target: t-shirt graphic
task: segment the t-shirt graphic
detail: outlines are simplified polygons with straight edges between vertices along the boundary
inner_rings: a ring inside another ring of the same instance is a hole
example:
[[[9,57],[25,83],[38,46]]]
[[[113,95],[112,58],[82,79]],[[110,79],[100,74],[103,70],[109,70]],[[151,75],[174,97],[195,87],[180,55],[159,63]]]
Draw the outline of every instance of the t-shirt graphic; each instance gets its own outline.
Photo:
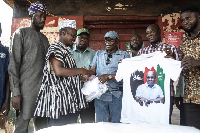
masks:
[[[152,101],[159,98],[162,100],[157,100],[158,104],[160,102],[164,103],[164,80],[163,75],[165,74],[161,73],[162,72],[163,72],[162,68],[160,68],[160,65],[157,65],[157,71],[154,68],[155,67],[151,67],[151,69],[148,69],[146,66],[144,72],[143,71],[139,71],[137,70],[131,74],[130,81],[131,90],[133,97],[141,106],[143,106],[144,102],[147,107]],[[152,72],[152,77],[149,77],[149,73],[150,75]],[[157,83],[158,75],[159,74],[159,80]],[[152,82],[152,85],[148,84]],[[158,73],[156,72],[158,71],[161,71]],[[160,98],[162,97],[163,99]],[[150,87],[151,86],[153,87]]]
[[[143,84],[143,77],[144,73],[141,71],[136,70],[136,71],[131,74],[130,81],[131,91],[134,98],[135,98],[136,90],[139,85]]]
[[[119,81],[123,80],[123,96],[122,100],[121,123],[137,123],[160,124],[169,124],[169,116],[170,94],[170,79],[176,81],[180,75],[181,69],[181,62],[179,61],[168,58],[163,58],[166,54],[159,51],[149,54],[145,54],[127,59],[122,60],[122,63],[119,64],[115,79]]]
[[[165,90],[164,92],[164,87],[165,73],[164,75],[163,70],[160,66],[159,64],[157,67],[157,86],[158,84],[161,88],[163,92],[163,95],[166,95],[164,94]]]

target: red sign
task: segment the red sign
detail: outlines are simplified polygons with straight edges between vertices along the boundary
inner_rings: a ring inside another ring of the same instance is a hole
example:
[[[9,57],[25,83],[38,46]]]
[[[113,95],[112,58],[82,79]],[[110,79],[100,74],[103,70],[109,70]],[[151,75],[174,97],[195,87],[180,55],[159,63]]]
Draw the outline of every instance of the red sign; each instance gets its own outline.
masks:
[[[181,44],[182,40],[181,39],[181,34],[185,33],[183,32],[165,32],[165,40],[167,44],[175,45],[177,47]]]

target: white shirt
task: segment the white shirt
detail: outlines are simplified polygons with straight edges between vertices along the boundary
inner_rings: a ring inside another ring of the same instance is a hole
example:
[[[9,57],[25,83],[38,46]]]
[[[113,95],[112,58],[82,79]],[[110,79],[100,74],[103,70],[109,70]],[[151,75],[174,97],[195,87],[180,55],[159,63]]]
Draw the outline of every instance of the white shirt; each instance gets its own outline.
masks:
[[[181,62],[169,58],[165,58],[163,57],[167,54],[166,53],[162,53],[159,51],[149,54],[145,54],[127,59],[122,60],[122,63],[119,64],[117,74],[116,72],[116,77],[115,77],[117,81],[121,81],[123,78],[123,96],[122,101],[121,122],[124,123],[140,123],[163,124],[169,124],[169,116],[170,94],[170,78],[175,81],[177,80],[180,74],[181,70]],[[164,104],[162,103],[151,103],[148,107],[146,106],[142,106],[134,99],[136,94],[137,87],[142,84],[146,84],[146,78],[145,76],[147,71],[151,71],[149,70],[153,70],[157,73],[157,78],[155,84],[157,84],[162,88],[164,97]]]

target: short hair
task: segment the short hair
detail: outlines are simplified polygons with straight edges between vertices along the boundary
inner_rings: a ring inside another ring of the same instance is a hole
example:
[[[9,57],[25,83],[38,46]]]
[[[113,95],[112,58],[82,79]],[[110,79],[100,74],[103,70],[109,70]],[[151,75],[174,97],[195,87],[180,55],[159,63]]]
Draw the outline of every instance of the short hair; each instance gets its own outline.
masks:
[[[200,14],[199,13],[199,9],[196,7],[189,7],[187,8],[186,8],[182,10],[181,9],[181,13],[188,11],[196,13]]]
[[[142,37],[138,34],[134,34],[131,38],[131,39],[135,36],[141,39],[142,41]]]
[[[146,77],[147,79],[147,75],[149,72],[153,72],[154,78],[156,78],[156,75],[154,71],[149,71],[146,73]]]
[[[159,26],[160,25],[154,24],[152,24],[147,27],[147,28],[151,26],[152,27],[156,28],[160,33],[161,31],[161,30]]]

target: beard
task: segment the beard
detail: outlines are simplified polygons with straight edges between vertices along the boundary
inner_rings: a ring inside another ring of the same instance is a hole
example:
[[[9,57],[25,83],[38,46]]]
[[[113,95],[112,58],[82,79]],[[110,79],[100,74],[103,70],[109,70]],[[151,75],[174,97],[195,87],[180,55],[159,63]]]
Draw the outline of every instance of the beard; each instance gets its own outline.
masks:
[[[82,46],[78,45],[77,44],[77,48],[81,50],[85,50],[86,49],[88,45],[80,45]]]
[[[198,28],[198,22],[197,22],[193,25],[192,25],[190,29],[186,29],[183,27],[185,31],[185,32],[189,33],[193,31],[197,26]]]
[[[44,28],[44,24],[43,26],[39,26],[39,23],[37,23],[33,22],[34,27],[37,29],[42,30]]]
[[[137,51],[141,49],[142,45],[141,43],[139,46],[135,47],[134,48],[132,44],[131,47],[132,48],[130,49],[135,50]]]

